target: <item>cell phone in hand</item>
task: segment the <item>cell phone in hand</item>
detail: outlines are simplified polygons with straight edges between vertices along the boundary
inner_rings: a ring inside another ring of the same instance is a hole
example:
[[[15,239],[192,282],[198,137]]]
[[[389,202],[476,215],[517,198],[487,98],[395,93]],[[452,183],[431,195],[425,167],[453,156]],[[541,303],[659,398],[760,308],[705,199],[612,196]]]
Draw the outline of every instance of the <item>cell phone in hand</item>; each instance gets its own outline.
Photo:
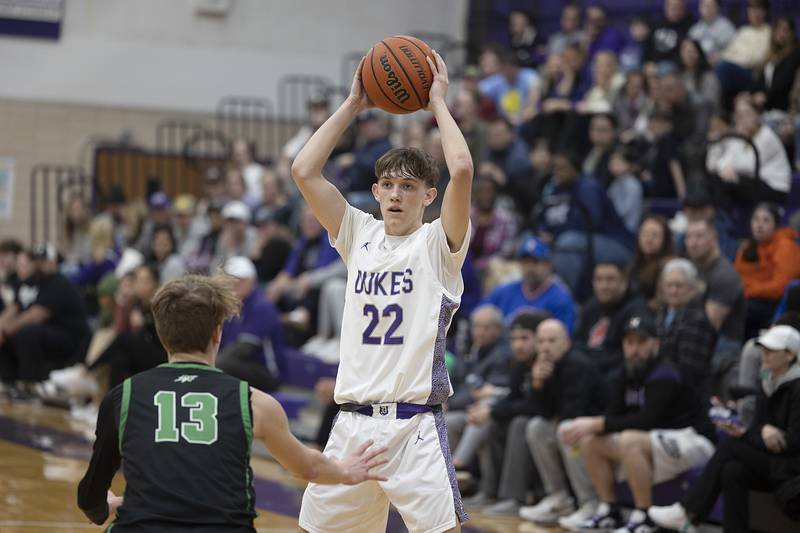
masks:
[[[712,422],[716,423],[733,424],[731,425],[743,426],[741,419],[737,411],[728,407],[715,405],[710,408],[708,413]]]

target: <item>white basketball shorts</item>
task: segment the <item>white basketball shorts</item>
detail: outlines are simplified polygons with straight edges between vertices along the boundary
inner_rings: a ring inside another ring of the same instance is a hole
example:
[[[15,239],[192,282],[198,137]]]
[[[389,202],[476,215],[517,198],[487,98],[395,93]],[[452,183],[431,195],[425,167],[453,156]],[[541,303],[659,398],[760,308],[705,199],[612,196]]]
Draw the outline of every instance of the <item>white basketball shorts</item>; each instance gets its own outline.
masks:
[[[364,442],[370,439],[374,440],[374,446],[384,446],[388,448],[385,456],[388,462],[373,471],[388,478],[385,482],[369,481],[354,486],[309,484],[304,494],[299,519],[299,527],[311,533],[337,533],[346,532],[383,533],[386,529],[390,502],[397,509],[410,533],[438,533],[456,527],[456,520],[467,520],[456,481],[446,434],[443,412],[417,414],[407,419],[396,419],[394,404],[381,404],[389,407],[380,410],[376,407],[373,416],[352,412],[340,412],[334,424],[324,452],[326,456],[341,458],[352,453]]]

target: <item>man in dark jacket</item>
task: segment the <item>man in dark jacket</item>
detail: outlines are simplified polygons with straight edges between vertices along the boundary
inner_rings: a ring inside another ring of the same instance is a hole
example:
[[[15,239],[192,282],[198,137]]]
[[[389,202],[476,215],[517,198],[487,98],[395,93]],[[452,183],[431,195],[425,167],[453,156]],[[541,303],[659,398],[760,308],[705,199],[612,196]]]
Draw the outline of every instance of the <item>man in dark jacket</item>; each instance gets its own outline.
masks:
[[[716,425],[731,436],[720,443],[714,455],[708,462],[701,476],[684,496],[681,502],[667,507],[652,507],[648,512],[653,521],[664,527],[693,533],[697,531],[695,524],[703,520],[721,494],[725,503],[723,510],[723,531],[735,533],[750,531],[749,494],[751,490],[774,491],[785,483],[796,483],[800,472],[800,365],[797,358],[800,353],[800,333],[790,326],[778,325],[771,328],[756,341],[761,350],[762,378],[757,397],[757,408],[754,423],[747,430],[734,419],[720,420]]]
[[[623,343],[625,370],[619,372],[609,392],[609,408],[604,416],[578,418],[562,426],[559,437],[566,445],[579,446],[588,471],[601,502],[589,518],[576,525],[582,530],[610,530],[644,533],[657,530],[646,514],[652,503],[653,484],[669,480],[690,469],[704,464],[713,453],[714,430],[707,416],[704,404],[697,403],[689,392],[690,385],[671,361],[658,355],[659,343],[655,323],[644,315],[631,318],[625,328]],[[623,523],[615,492],[615,472],[620,468],[628,482],[636,508],[627,521]]]
[[[532,417],[526,428],[526,440],[548,496],[535,505],[520,508],[519,516],[533,522],[550,524],[575,511],[575,504],[569,492],[570,485],[581,507],[597,498],[580,456],[558,440],[558,427],[575,418],[602,412],[605,402],[605,389],[600,375],[592,363],[572,347],[564,324],[554,319],[547,319],[537,327],[537,355],[532,370],[530,400],[530,413]]]
[[[664,267],[661,276],[661,284],[666,305],[657,318],[660,341],[660,354],[669,359],[677,366],[683,376],[692,386],[693,393],[697,401],[704,404],[710,395],[712,368],[712,360],[717,334],[704,310],[701,292],[702,285],[697,270],[691,262],[682,258],[671,259]]]
[[[465,505],[484,505],[492,502],[497,498],[497,502],[483,509],[482,514],[516,514],[519,506],[525,502],[529,489],[537,477],[533,460],[526,446],[522,446],[525,436],[525,429],[530,418],[531,405],[529,399],[531,384],[531,367],[536,356],[536,330],[539,324],[550,316],[545,312],[524,312],[517,315],[510,326],[511,355],[509,393],[492,404],[476,404],[468,410],[468,420],[471,425],[488,427],[488,438],[479,451],[481,478],[479,493],[465,501]]]
[[[624,327],[630,317],[646,312],[646,303],[643,298],[630,291],[623,264],[608,262],[595,265],[592,282],[594,295],[584,307],[580,315],[574,338],[575,346],[586,355],[605,376],[623,366],[622,340]]]

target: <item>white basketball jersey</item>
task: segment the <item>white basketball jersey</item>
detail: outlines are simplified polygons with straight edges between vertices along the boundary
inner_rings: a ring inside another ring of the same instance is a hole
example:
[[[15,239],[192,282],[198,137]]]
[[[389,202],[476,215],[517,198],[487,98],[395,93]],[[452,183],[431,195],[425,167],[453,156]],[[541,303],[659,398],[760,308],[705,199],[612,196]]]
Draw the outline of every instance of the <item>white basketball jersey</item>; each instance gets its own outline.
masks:
[[[340,349],[340,361],[334,395],[336,403],[358,403],[403,402],[434,405],[443,403],[452,392],[444,361],[446,333],[464,290],[460,272],[469,243],[469,231],[459,251],[451,253],[440,219],[424,225],[408,236],[386,236],[383,221],[348,205],[337,238],[331,240],[347,267],[348,275]]]

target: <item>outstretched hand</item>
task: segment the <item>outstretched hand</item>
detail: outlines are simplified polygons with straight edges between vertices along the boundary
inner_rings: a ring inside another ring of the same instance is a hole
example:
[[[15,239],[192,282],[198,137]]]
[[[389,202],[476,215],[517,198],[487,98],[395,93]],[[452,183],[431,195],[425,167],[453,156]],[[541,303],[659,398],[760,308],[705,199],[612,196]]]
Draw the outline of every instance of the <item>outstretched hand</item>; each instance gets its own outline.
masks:
[[[387,447],[382,447],[370,449],[374,442],[373,440],[369,440],[364,443],[352,454],[346,457],[339,462],[343,472],[342,484],[353,485],[369,480],[386,481],[386,477],[377,475],[370,472],[374,468],[387,463],[388,459],[380,456],[387,451]]]
[[[363,56],[354,74],[350,92],[348,98],[349,102],[355,107],[356,114],[375,106],[368,97],[364,89],[361,76],[363,66],[366,60],[366,56]]]
[[[437,102],[444,103],[447,92],[449,83],[447,68],[445,63],[441,56],[434,50],[432,50],[433,58],[426,56],[426,59],[432,71],[433,77],[433,81],[429,91],[429,102],[426,109],[433,112],[433,105]]]

